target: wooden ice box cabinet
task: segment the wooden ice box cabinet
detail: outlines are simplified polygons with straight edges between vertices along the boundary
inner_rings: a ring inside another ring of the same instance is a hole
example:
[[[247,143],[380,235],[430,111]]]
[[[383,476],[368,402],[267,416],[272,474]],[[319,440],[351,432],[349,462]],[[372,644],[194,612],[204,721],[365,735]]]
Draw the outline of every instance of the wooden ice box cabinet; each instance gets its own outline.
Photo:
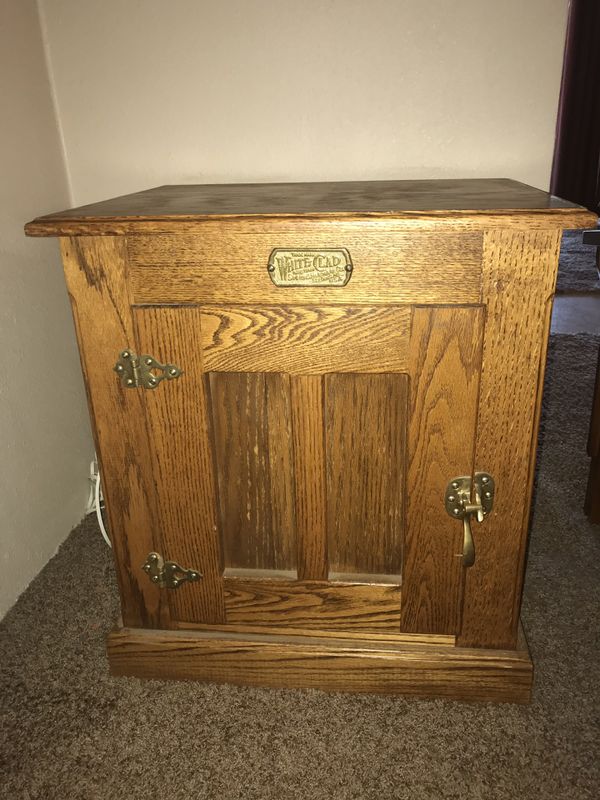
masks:
[[[594,214],[510,179],[253,185],[167,186],[39,218],[25,226],[29,235],[60,237],[102,476],[122,604],[122,620],[107,642],[113,674],[361,692],[404,693],[481,700],[528,702],[532,680],[532,665],[519,620],[541,391],[561,230],[595,225]]]

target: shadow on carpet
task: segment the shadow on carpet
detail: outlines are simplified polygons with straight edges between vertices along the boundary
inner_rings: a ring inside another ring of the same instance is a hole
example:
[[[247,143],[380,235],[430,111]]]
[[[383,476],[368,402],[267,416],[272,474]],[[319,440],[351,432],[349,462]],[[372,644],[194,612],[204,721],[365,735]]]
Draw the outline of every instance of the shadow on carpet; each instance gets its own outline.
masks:
[[[528,707],[321,693],[313,690],[275,690],[110,678],[103,640],[119,608],[110,556],[93,522],[87,520],[73,532],[57,554],[10,611],[0,627],[2,650],[2,743],[3,775],[0,796],[19,800],[177,798],[356,800],[397,799],[574,800],[596,798],[600,777],[598,753],[598,665],[600,530],[589,525],[582,511],[587,463],[584,453],[598,340],[582,336],[552,337],[523,618],[536,666],[533,704]]]

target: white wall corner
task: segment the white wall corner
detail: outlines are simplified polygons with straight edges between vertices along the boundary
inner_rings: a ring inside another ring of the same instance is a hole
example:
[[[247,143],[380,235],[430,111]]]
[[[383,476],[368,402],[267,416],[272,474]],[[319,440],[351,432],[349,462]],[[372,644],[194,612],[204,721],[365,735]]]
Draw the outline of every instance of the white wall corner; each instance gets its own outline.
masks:
[[[22,225],[33,217],[69,206],[70,198],[64,152],[47,68],[36,0],[3,3],[0,30],[0,95],[3,99],[3,119],[0,128],[0,260],[0,335],[4,361],[0,376],[0,440],[4,449],[0,465],[0,525],[2,573],[0,584],[0,617],[4,614],[51,557],[84,514],[89,486],[88,474],[93,448],[72,319],[56,239],[25,238]]]
[[[53,110],[60,143],[61,156],[68,189],[69,206],[74,206],[74,201],[72,178],[66,146],[63,126],[58,102],[50,49],[46,19],[46,13],[44,0],[36,0],[37,9],[43,47],[44,57]]]

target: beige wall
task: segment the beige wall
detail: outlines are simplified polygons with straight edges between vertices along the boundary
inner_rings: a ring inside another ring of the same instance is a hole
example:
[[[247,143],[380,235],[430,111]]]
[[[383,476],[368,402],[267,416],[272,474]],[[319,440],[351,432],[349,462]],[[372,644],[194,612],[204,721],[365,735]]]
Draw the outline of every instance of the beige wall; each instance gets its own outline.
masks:
[[[568,0],[220,0],[38,0],[50,67],[49,82],[35,0],[0,0],[0,80],[3,100],[0,133],[0,330],[3,364],[0,374],[0,487],[2,554],[0,615],[47,560],[84,511],[87,467],[92,450],[73,333],[55,241],[24,239],[22,222],[45,212],[167,182],[507,176],[548,187]],[[67,162],[51,97],[54,91]]]
[[[168,182],[508,176],[548,188],[568,0],[258,0],[41,0],[75,200],[80,203]]]
[[[34,216],[70,204],[59,135],[51,97],[35,0],[0,0],[0,95],[2,102],[0,133],[0,423],[0,617],[57,549],[58,545],[83,515],[87,496],[87,470],[93,452],[71,318],[55,240],[25,239],[22,225]]]

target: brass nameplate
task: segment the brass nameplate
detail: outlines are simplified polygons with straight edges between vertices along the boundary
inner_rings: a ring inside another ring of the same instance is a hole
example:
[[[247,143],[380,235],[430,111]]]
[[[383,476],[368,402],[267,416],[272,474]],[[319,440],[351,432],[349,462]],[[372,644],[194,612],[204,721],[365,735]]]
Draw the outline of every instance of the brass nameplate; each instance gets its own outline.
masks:
[[[275,248],[270,255],[268,265],[268,271],[272,281],[277,286],[343,286],[347,284],[351,276],[353,267],[349,253],[345,248],[310,250],[290,250]]]

